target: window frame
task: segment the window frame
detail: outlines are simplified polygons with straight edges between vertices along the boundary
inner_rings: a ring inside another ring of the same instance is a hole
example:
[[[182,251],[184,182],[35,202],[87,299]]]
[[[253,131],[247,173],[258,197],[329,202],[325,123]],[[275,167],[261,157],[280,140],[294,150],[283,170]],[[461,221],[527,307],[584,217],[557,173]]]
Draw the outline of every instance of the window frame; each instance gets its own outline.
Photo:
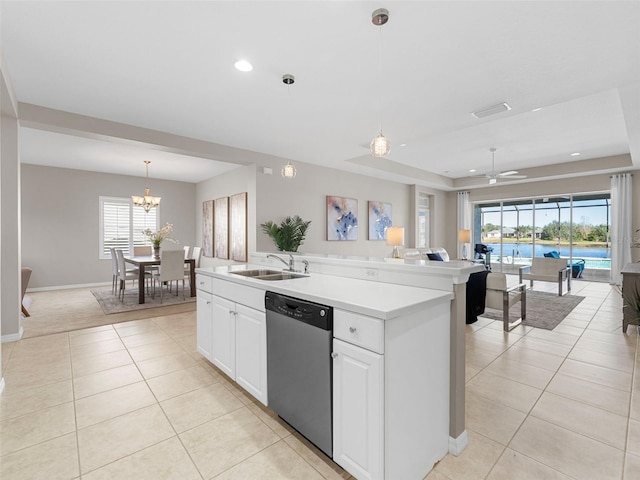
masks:
[[[151,245],[151,241],[147,238],[136,236],[134,232],[137,229],[143,230],[142,226],[136,224],[136,219],[140,217],[140,212],[145,212],[142,207],[133,205],[132,197],[123,197],[99,196],[99,259],[104,260],[108,260],[112,258],[108,250],[105,251],[105,204],[117,204],[128,207],[128,213],[129,217],[128,221],[127,244],[125,255],[133,251],[133,246]],[[155,221],[155,227],[147,227],[159,230],[159,222],[160,216],[159,207],[154,207]]]

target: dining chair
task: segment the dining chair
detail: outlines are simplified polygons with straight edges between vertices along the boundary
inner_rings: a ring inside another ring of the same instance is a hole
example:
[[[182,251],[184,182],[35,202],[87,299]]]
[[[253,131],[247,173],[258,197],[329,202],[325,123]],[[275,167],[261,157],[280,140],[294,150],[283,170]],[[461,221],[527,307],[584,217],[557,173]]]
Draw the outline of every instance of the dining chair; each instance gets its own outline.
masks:
[[[134,252],[134,256],[152,256],[152,248],[151,244],[146,246],[134,246],[133,248]],[[157,265],[153,265],[149,266],[145,266],[145,278],[151,279],[154,273],[157,273],[159,268]],[[149,285],[147,281],[147,294],[149,291]]]
[[[112,294],[116,294],[116,286],[118,275],[118,265],[116,256],[116,252],[114,247],[110,247],[109,250],[111,255],[112,263]]]
[[[118,275],[119,289],[118,296],[120,299],[120,294],[122,294],[122,300],[124,303],[124,296],[126,280],[133,280],[134,282],[138,279],[139,273],[139,269],[131,269],[127,270],[124,259],[124,255],[121,249],[116,249],[116,254],[118,269]]]
[[[152,252],[152,248],[149,244],[149,246],[134,246],[133,248],[134,252],[134,256],[151,256]]]
[[[192,258],[192,247],[190,246],[185,246],[183,247],[184,251],[184,259],[187,259]]]
[[[200,247],[193,247],[191,258],[195,259],[195,268],[199,268],[200,266],[200,262],[202,255],[202,248]]]
[[[192,247],[190,251],[190,256],[184,258],[193,258],[195,261],[193,269],[199,268],[200,261],[202,254],[202,247]],[[186,265],[184,268],[184,278],[190,282],[190,271],[191,265]]]
[[[155,299],[155,284],[158,280],[160,287],[161,304],[163,301],[163,283],[168,282],[168,286],[170,287],[172,281],[176,280],[176,297],[178,294],[178,280],[182,280],[182,287],[183,299],[185,299],[184,294],[184,252],[179,250],[163,250],[161,253],[161,260],[159,273],[153,273],[153,296]]]

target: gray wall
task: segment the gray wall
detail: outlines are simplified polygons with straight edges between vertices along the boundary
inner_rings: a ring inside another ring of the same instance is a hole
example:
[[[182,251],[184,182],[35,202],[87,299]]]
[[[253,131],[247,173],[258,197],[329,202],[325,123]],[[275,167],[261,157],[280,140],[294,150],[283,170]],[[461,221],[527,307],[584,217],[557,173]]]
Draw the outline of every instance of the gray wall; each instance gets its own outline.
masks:
[[[196,219],[195,236],[195,245],[202,246],[202,202],[228,196],[240,193],[247,192],[247,244],[248,252],[255,251],[256,227],[255,229],[256,207],[255,166],[243,166],[226,173],[201,182],[196,185],[195,215]],[[201,266],[212,266],[216,264],[211,258],[202,257]]]
[[[413,197],[410,187],[406,185],[328,168],[296,162],[297,174],[296,179],[286,180],[279,174],[282,164],[273,162],[273,175],[262,174],[262,166],[258,167],[256,180],[258,201],[256,222],[258,231],[256,244],[259,251],[276,251],[277,249],[272,239],[262,232],[259,225],[269,220],[279,223],[287,216],[299,215],[305,220],[312,220],[304,244],[299,248],[300,252],[383,257],[390,255],[392,247],[387,246],[385,241],[368,240],[368,200],[392,203],[393,226],[405,226],[405,241],[408,245],[413,242],[409,228],[411,217],[410,203]],[[342,196],[358,200],[358,241],[327,241],[326,206],[326,195]]]
[[[16,115],[16,106],[12,96],[11,86],[4,74],[4,69],[0,69],[0,103],[1,107],[0,134],[0,229],[1,233],[0,244],[0,281],[2,288],[0,295],[0,316],[1,334],[4,340],[17,340],[21,336],[20,293],[20,228],[19,205],[20,179],[18,149],[18,125]]]
[[[99,260],[99,196],[127,197],[141,193],[145,186],[144,178],[22,164],[22,264],[33,269],[29,288],[80,285],[107,282],[111,280],[111,260]],[[195,228],[194,201],[195,203],[195,184],[153,179],[149,185],[154,193],[162,197],[160,208],[160,224],[171,223],[175,226],[173,235],[181,244],[164,243],[162,248],[180,248],[184,245],[193,245]]]

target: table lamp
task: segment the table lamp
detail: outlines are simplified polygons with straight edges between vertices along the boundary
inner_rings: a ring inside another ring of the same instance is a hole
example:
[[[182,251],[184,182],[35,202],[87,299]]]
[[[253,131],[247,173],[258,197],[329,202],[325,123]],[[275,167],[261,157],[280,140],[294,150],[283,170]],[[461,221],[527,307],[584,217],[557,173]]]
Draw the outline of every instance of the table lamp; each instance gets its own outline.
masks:
[[[458,241],[463,244],[462,245],[462,260],[466,260],[467,258],[467,244],[470,243],[470,233],[471,233],[469,229],[460,229],[458,232]]]
[[[388,247],[393,245],[392,258],[400,258],[399,250],[398,247],[404,245],[404,227],[388,227],[386,230],[386,238]]]

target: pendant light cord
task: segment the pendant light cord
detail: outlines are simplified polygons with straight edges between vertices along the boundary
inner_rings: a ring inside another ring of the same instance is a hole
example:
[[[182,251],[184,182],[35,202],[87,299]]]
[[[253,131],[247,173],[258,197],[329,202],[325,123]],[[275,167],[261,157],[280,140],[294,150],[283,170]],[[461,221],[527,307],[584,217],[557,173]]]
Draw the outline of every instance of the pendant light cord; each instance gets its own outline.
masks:
[[[382,63],[383,63],[382,40],[382,24],[379,27],[379,114],[380,134],[382,134],[382,109],[383,95],[382,97],[383,83],[382,78],[383,70]]]

